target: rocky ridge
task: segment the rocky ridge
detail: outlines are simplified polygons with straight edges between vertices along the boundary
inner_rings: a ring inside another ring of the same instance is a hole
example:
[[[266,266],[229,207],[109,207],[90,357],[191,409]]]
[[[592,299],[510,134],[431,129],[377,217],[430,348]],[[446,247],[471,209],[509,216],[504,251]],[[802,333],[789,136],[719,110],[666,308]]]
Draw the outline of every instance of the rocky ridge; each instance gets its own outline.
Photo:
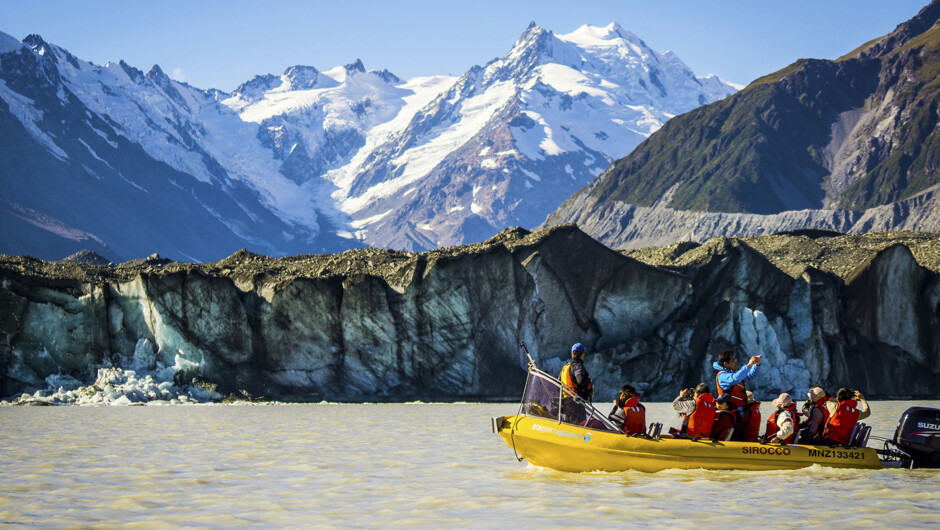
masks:
[[[813,383],[858,387],[871,397],[935,397],[940,354],[940,235],[894,232],[859,236],[812,232],[680,243],[664,248],[614,252],[568,224],[534,233],[512,228],[482,243],[421,253],[366,249],[334,254],[271,258],[243,251],[211,264],[176,263],[156,256],[119,265],[96,266],[68,261],[45,262],[28,257],[0,257],[0,396],[56,392],[48,377],[62,374],[93,387],[102,367],[136,370],[130,394],[141,400],[167,401],[159,386],[185,367],[218,388],[218,395],[237,394],[292,401],[515,398],[521,390],[526,362],[517,345],[523,339],[543,369],[558,371],[572,342],[584,342],[592,352],[587,364],[597,383],[599,401],[627,382],[634,383],[651,400],[671,398],[676,388],[711,379],[714,356],[727,347],[765,356],[765,368],[753,388],[760,395],[801,391]],[[152,345],[153,355],[140,362],[141,340]]]
[[[894,31],[835,61],[805,59],[756,80],[735,95],[675,117],[625,157],[612,164],[604,173],[570,198],[544,221],[543,226],[572,221],[592,236],[612,247],[645,247],[685,240],[703,241],[711,237],[759,235],[808,228],[854,233],[911,230],[940,232],[937,166],[937,110],[940,99],[935,76],[940,63],[940,2],[935,0]]]

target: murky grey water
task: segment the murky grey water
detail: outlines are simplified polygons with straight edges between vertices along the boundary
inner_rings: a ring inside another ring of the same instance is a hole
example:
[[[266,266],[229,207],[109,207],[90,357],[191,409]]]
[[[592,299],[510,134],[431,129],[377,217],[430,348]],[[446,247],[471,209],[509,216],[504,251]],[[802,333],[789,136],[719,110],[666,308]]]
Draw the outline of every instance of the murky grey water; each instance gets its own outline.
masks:
[[[55,527],[210,527],[255,526],[278,527],[373,527],[382,526],[463,527],[626,526],[773,525],[823,527],[936,526],[940,506],[940,470],[839,470],[816,467],[798,471],[760,472],[685,471],[564,474],[516,462],[512,450],[490,431],[489,417],[516,413],[515,404],[458,404],[320,405],[233,406],[0,408],[0,525]],[[875,402],[870,420],[874,436],[891,437],[900,413],[913,402]],[[668,424],[675,423],[669,404],[649,404],[648,416]],[[940,407],[940,402],[920,402],[926,406]]]

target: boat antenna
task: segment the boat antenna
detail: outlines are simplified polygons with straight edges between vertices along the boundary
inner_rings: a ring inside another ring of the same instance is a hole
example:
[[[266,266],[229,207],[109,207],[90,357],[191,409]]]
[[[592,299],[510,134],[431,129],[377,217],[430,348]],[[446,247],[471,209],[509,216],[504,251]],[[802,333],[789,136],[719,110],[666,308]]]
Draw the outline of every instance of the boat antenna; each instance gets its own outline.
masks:
[[[520,341],[520,346],[525,353],[529,360],[529,363],[528,368],[530,369],[537,368],[536,362],[534,360],[531,356],[524,342],[525,341]]]

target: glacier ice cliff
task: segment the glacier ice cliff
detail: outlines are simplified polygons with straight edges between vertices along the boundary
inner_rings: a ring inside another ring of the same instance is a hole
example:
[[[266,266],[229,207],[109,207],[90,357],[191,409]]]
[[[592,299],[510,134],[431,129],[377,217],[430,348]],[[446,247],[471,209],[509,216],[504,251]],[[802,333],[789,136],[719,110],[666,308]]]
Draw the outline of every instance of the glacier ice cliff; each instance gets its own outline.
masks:
[[[596,382],[598,400],[606,399],[625,382],[635,384],[647,400],[669,400],[678,389],[703,381],[714,384],[713,360],[728,347],[765,358],[763,370],[753,386],[759,396],[802,391],[812,384],[857,387],[871,397],[937,397],[940,342],[940,282],[935,261],[922,265],[911,251],[912,240],[922,249],[940,249],[940,236],[931,233],[883,238],[838,274],[823,264],[785,267],[771,253],[758,251],[750,239],[715,238],[703,244],[685,243],[661,249],[671,260],[647,263],[603,246],[570,224],[533,233],[512,228],[483,243],[419,253],[371,249],[274,259],[242,251],[216,263],[192,264],[152,258],[107,266],[0,256],[0,397],[53,390],[64,379],[74,387],[110,377],[135,382],[128,398],[172,399],[163,383],[190,384],[191,376],[218,386],[216,396],[240,392],[271,399],[295,401],[507,398],[521,394],[526,361],[518,345],[523,339],[542,368],[557,371],[574,341],[589,346],[587,365]],[[815,235],[782,236],[792,248],[813,248]],[[99,369],[108,365],[122,372],[102,375]],[[869,236],[853,236],[850,246]]]

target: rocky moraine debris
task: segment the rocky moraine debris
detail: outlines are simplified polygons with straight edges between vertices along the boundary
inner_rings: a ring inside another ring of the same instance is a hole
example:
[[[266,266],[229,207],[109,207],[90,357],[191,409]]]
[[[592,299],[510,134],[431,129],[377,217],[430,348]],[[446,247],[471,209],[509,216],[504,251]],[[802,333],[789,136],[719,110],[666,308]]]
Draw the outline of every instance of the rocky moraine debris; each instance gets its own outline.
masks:
[[[624,250],[622,254],[651,265],[678,268],[695,267],[721,251],[722,245],[732,240],[743,242],[761,254],[782,271],[794,278],[802,275],[809,266],[845,280],[859,265],[867,262],[884,249],[896,245],[906,246],[911,252],[919,265],[935,273],[940,273],[940,234],[913,232],[882,232],[859,235],[817,230],[802,230],[788,233],[740,238],[713,238],[702,244],[690,242],[679,242],[669,246]]]
[[[940,370],[940,235],[906,232],[849,235],[812,231],[744,238],[715,238],[704,243],[683,242],[663,247],[613,252],[569,224],[532,233],[516,227],[481,243],[420,253],[375,249],[273,258],[242,250],[216,263],[179,263],[156,256],[119,264],[105,264],[88,252],[54,263],[23,256],[0,256],[0,395],[20,403],[173,403],[227,399],[324,400],[483,399],[517,396],[526,363],[517,346],[524,339],[543,369],[558,370],[572,341],[589,345],[589,371],[597,376],[598,399],[630,381],[650,399],[667,399],[677,388],[710,379],[713,355],[730,347],[765,356],[767,367],[754,389],[760,394],[799,390],[813,383],[857,386],[873,397],[936,396],[935,382]]]

